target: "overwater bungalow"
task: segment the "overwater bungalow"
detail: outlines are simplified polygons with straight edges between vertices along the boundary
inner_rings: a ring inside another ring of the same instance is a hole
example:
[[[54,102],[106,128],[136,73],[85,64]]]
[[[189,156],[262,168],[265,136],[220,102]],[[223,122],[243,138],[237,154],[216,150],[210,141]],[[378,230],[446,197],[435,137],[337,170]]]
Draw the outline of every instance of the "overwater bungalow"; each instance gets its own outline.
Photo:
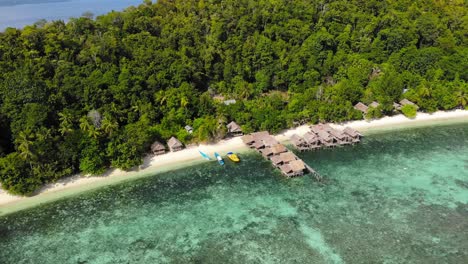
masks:
[[[327,131],[321,130],[319,130],[318,133],[316,133],[320,140],[321,144],[327,147],[334,147],[335,145],[335,141],[334,137],[330,135]]]
[[[287,164],[280,166],[280,169],[283,174],[288,177],[302,176],[303,175],[306,168],[304,162],[301,160],[295,160]]]
[[[344,134],[348,135],[348,142],[353,143],[359,143],[362,136],[359,132],[349,127],[346,127],[343,131]]]
[[[182,150],[184,147],[184,146],[179,140],[174,137],[171,137],[168,141],[167,143],[169,148],[171,152],[174,152]]]
[[[320,148],[320,141],[317,135],[311,132],[306,132],[308,133],[304,134],[304,140],[305,140],[307,144],[309,149],[316,149]]]
[[[275,145],[270,148],[272,152],[273,155],[279,155],[279,154],[287,152],[288,150],[284,145],[280,144],[277,144]]]
[[[243,134],[241,127],[236,123],[233,121],[227,125],[228,132],[228,136],[232,136],[233,137],[238,136],[242,136]]]
[[[257,140],[259,141],[255,141],[255,144],[254,142],[253,146],[256,150],[260,150],[265,148],[266,147],[262,140]]]
[[[282,153],[279,155],[281,159],[284,164],[288,163],[297,159],[296,155],[294,153],[290,152],[284,152],[286,153]]]
[[[260,149],[260,153],[266,158],[268,159],[269,158],[274,155],[272,148],[266,147],[267,148]]]
[[[305,139],[300,137],[299,135],[295,134],[291,136],[291,141],[296,148],[300,151],[304,151],[309,149],[309,145],[305,140]]]
[[[361,102],[358,102],[354,107],[355,109],[360,111],[364,114],[366,114],[368,110],[368,106],[367,106]]]
[[[265,146],[271,147],[280,143],[273,137],[269,135],[264,137],[263,137],[262,141],[264,142]]]
[[[242,137],[242,141],[248,146],[252,148],[255,141],[254,137],[251,135],[246,135]]]
[[[328,131],[331,136],[334,137],[335,140],[337,144],[341,145],[342,144],[346,144],[346,135],[342,132],[338,130],[333,129],[329,131]]]
[[[159,141],[155,141],[151,146],[151,152],[155,155],[160,155],[165,154],[166,150],[165,146],[161,143]]]

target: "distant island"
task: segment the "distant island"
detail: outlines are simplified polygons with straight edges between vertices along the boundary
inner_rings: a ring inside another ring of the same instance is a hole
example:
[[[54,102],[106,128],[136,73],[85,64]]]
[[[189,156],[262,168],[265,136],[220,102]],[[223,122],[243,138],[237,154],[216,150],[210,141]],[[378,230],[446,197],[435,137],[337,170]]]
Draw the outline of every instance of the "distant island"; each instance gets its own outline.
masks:
[[[72,19],[67,23],[56,21],[27,26],[22,30],[10,28],[0,35],[0,182],[3,188],[14,194],[31,194],[42,185],[75,173],[98,174],[110,167],[126,170],[139,165],[154,141],[165,142],[173,136],[185,144],[216,141],[226,136],[228,123],[235,121],[245,133],[262,130],[276,133],[283,129],[308,123],[333,122],[376,118],[401,112],[409,117],[415,117],[416,110],[431,113],[439,110],[468,109],[468,35],[466,7],[462,1],[446,3],[438,1],[334,1],[330,3],[302,1],[248,1],[160,0],[155,3],[149,1],[121,12],[112,12],[94,19],[85,16]]]

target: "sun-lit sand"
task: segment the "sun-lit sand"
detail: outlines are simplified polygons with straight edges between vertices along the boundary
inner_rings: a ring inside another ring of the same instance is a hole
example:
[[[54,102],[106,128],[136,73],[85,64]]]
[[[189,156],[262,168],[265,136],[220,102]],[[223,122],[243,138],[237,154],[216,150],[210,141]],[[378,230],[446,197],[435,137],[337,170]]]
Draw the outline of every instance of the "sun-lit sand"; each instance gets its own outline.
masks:
[[[144,159],[144,163],[140,166],[131,171],[124,171],[116,169],[112,169],[102,175],[94,176],[76,175],[62,179],[56,183],[46,185],[38,191],[36,195],[31,197],[24,197],[11,195],[0,189],[0,215],[25,208],[73,194],[123,181],[140,177],[200,162],[209,162],[202,159],[198,151],[200,150],[213,156],[213,152],[218,152],[223,155],[230,151],[241,151],[247,149],[243,143],[240,137],[230,139],[221,141],[215,144],[194,146],[178,152],[170,153],[159,156],[149,156]],[[393,129],[400,127],[404,127],[433,124],[438,124],[452,122],[463,122],[468,121],[468,111],[464,110],[455,110],[457,111],[439,112],[431,114],[419,113],[415,119],[409,119],[401,115],[386,117],[376,120],[368,121],[362,120],[349,122],[342,124],[331,124],[337,128],[342,128],[348,126],[358,130],[364,133],[371,133],[377,131]],[[296,134],[302,135],[309,131],[308,125],[304,125],[296,128],[287,130],[277,135],[276,138],[280,141],[288,141],[291,135]]]

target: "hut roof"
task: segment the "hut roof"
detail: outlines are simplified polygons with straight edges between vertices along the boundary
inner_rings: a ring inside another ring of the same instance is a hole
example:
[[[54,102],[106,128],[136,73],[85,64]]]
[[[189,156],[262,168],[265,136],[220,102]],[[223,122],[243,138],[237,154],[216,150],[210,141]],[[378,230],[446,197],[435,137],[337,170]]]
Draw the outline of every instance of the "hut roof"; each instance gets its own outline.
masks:
[[[302,144],[304,143],[304,139],[297,135],[298,134],[294,134],[291,136],[291,140],[293,144],[297,146]]]
[[[259,149],[265,146],[265,144],[261,141],[255,141],[254,146],[256,149]]]
[[[375,108],[377,108],[380,104],[378,102],[374,101],[368,106]]]
[[[280,168],[282,172],[283,171],[284,173],[288,173],[293,172],[293,171],[290,165],[288,164],[284,164],[286,165],[282,165]]]
[[[327,141],[331,139],[330,134],[328,132],[321,130],[322,131],[318,131],[318,133],[317,133],[320,138],[323,139]]]
[[[353,107],[356,109],[364,113],[367,113],[368,107],[369,106],[367,106],[361,102],[359,102]]]
[[[186,131],[190,133],[193,132],[193,127],[192,127],[188,125],[187,125],[184,127]]]
[[[276,155],[277,154],[283,153],[288,151],[286,147],[284,145],[280,144],[277,144],[272,147],[271,146],[272,153]]]
[[[246,144],[250,144],[254,142],[255,140],[253,136],[251,135],[246,135],[242,137],[243,142]]]
[[[238,124],[233,121],[231,122],[227,125],[228,131],[229,132],[242,132],[241,128]]]
[[[266,149],[262,149],[261,152],[263,155],[268,156],[272,154],[274,154],[272,148],[264,148]]]
[[[161,143],[159,141],[155,141],[151,146],[151,151],[155,152],[165,150],[165,146]]]
[[[268,146],[273,146],[279,143],[274,137],[267,135],[269,136],[267,136],[262,139],[265,145]]]
[[[351,136],[352,137],[356,137],[362,135],[359,132],[349,127],[347,127],[342,131],[345,133]]]
[[[267,131],[263,131],[254,133],[250,134],[252,135],[255,141],[261,140],[265,137],[270,135],[269,134]]]
[[[183,145],[179,140],[174,137],[171,137],[168,141],[167,143],[169,147],[174,148],[184,147],[183,146]]]
[[[419,108],[416,104],[412,102],[405,98],[404,100],[403,98],[400,102],[400,103],[402,106],[409,105],[413,105],[417,107],[418,108]]]
[[[294,160],[296,160],[296,156],[291,152],[284,152],[286,153],[282,153],[281,152],[280,157],[284,163],[286,163],[290,162]]]
[[[346,136],[343,134],[344,133],[338,130],[333,129],[329,131],[330,134],[336,138],[340,139],[344,139]]]
[[[305,169],[305,165],[303,161],[301,160],[295,160],[289,163],[289,164],[292,170],[295,172],[303,171]]]
[[[281,155],[274,155],[276,156],[272,156],[270,159],[274,165],[277,165],[281,163],[282,161],[281,157],[279,156]]]
[[[316,136],[317,135],[311,132],[306,132],[308,133],[304,134],[304,139],[309,143],[314,143],[318,141],[320,139]]]
[[[398,103],[394,102],[393,105],[394,108],[396,109],[400,109],[401,107],[402,106]]]

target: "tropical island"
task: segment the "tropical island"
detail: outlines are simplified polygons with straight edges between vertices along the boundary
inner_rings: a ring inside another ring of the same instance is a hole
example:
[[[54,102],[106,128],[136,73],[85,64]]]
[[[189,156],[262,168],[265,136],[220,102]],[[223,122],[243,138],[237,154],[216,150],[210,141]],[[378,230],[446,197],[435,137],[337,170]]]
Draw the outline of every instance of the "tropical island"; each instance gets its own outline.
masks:
[[[11,194],[30,195],[41,186],[75,173],[100,174],[110,167],[126,170],[139,166],[155,141],[165,142],[174,136],[183,144],[211,142],[224,138],[228,132],[226,125],[234,120],[246,133],[263,130],[273,133],[307,123],[332,122],[379,118],[401,112],[409,117],[414,117],[417,111],[432,113],[438,110],[468,109],[468,31],[466,8],[463,1],[382,1],[335,1],[331,3],[300,1],[223,1],[161,0],[156,3],[149,1],[121,12],[113,12],[93,19],[87,16],[72,19],[67,23],[55,21],[28,26],[21,30],[10,28],[0,34],[0,184]]]

